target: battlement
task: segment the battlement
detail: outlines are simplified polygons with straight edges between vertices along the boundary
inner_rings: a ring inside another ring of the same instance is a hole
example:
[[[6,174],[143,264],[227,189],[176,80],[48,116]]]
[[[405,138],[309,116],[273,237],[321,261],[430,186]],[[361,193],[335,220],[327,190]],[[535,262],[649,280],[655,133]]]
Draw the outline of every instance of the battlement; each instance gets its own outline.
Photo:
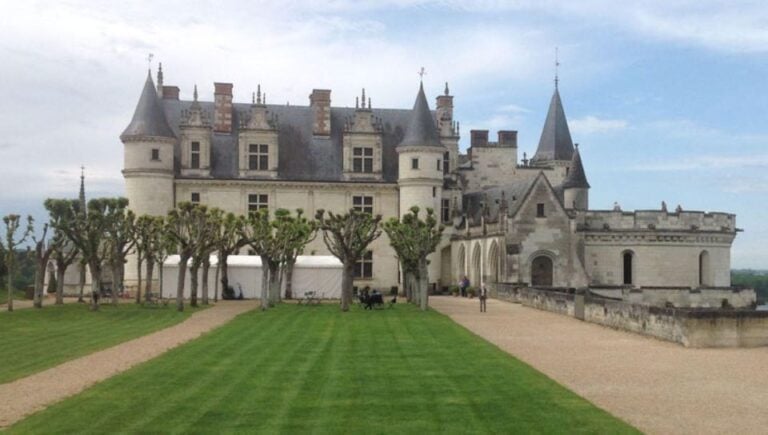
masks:
[[[606,210],[591,210],[580,213],[583,218],[580,226],[584,230],[637,230],[697,231],[724,232],[731,233],[736,231],[736,216],[732,214],[719,212],[683,211],[671,213],[661,210],[614,211]]]

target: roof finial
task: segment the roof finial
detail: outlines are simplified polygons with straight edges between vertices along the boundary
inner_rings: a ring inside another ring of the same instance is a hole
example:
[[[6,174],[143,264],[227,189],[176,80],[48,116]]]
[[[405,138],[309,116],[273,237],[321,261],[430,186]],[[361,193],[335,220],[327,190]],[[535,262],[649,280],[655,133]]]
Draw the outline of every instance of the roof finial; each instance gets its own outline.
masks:
[[[362,88],[362,94],[361,101],[362,109],[365,109],[366,107],[366,103],[365,88]]]
[[[157,86],[158,96],[162,98],[163,96],[163,75],[162,64],[161,61],[158,65],[157,78]]]
[[[419,71],[418,73],[420,77],[420,81],[423,82],[423,76],[427,74],[424,67],[422,66]]]
[[[255,92],[252,92],[252,104],[256,105],[256,97]]]
[[[368,96],[368,108],[369,110],[372,109],[371,100],[370,96],[369,98]]]
[[[559,58],[559,49],[560,48],[556,47],[555,60],[555,77],[554,81],[556,90],[558,89],[559,81],[559,65],[560,67]]]
[[[84,165],[81,165],[81,179],[79,195],[79,201],[83,212],[84,210],[85,212],[85,197],[84,176]]]
[[[359,98],[357,95],[355,98],[355,108],[358,109],[359,109]]]
[[[449,95],[449,89],[448,82],[445,82],[444,95],[447,96]]]
[[[257,104],[262,104],[262,95],[261,91],[260,84],[257,84]]]
[[[193,99],[196,103],[198,100],[198,93],[197,86],[195,83],[193,93]]]
[[[148,69],[150,72],[151,75],[151,63],[154,56],[152,53],[148,53],[147,59],[148,65]]]

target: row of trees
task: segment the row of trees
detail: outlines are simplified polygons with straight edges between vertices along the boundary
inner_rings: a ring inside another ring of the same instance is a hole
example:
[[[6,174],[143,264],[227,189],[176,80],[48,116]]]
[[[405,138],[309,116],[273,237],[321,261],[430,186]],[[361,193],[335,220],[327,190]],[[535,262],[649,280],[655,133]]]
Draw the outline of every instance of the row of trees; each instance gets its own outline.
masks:
[[[341,310],[347,311],[352,303],[354,268],[371,244],[383,231],[387,233],[404,272],[407,298],[427,309],[427,256],[436,249],[443,231],[431,209],[427,210],[425,219],[420,219],[418,207],[414,207],[401,220],[394,218],[382,224],[381,217],[355,210],[340,214],[319,210],[311,220],[300,209],[294,213],[280,208],[272,215],[265,209],[243,216],[192,203],[181,203],[164,217],[134,215],[124,198],[92,199],[86,206],[79,200],[48,199],[44,202],[50,218],[38,236],[34,234],[33,220],[29,217],[25,225],[20,215],[9,215],[4,218],[6,229],[4,243],[0,244],[9,280],[9,310],[13,310],[10,279],[13,273],[13,252],[31,238],[37,268],[34,305],[41,308],[45,270],[52,260],[56,265],[56,303],[62,303],[64,275],[68,267],[78,260],[90,269],[92,286],[91,308],[98,311],[104,269],[111,270],[113,305],[118,303],[118,289],[122,289],[126,257],[133,252],[137,260],[138,289],[135,303],[142,303],[142,283],[147,298],[155,297],[152,290],[154,270],[159,265],[162,296],[163,263],[171,253],[180,257],[176,304],[179,311],[184,310],[184,291],[187,267],[190,273],[190,305],[197,306],[199,286],[203,305],[209,303],[208,275],[211,271],[210,258],[214,253],[220,258],[214,271],[225,292],[229,287],[227,259],[247,247],[261,258],[263,271],[261,302],[263,310],[273,306],[280,300],[283,281],[286,289],[286,298],[292,298],[292,278],[295,262],[306,246],[320,233],[326,246],[343,264]],[[84,276],[81,272],[81,299]],[[213,299],[219,299],[217,286]]]

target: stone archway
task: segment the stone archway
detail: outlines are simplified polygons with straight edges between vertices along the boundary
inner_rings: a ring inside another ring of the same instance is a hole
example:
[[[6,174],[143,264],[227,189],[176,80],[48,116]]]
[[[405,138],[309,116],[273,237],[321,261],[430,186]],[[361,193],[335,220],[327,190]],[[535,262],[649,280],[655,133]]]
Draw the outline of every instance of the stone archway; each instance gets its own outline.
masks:
[[[466,251],[463,243],[461,243],[458,248],[457,263],[457,281],[463,278],[467,273]]]
[[[553,261],[548,255],[540,255],[535,257],[531,263],[531,285],[535,287],[549,287],[553,286]]]
[[[490,283],[499,283],[499,265],[500,267],[499,249],[498,245],[495,240],[490,247],[488,258],[488,269],[487,278]]]
[[[482,278],[481,271],[482,252],[480,243],[476,243],[474,248],[472,252],[471,262],[471,266],[470,273],[471,271],[470,282],[471,286],[476,288],[480,286]]]

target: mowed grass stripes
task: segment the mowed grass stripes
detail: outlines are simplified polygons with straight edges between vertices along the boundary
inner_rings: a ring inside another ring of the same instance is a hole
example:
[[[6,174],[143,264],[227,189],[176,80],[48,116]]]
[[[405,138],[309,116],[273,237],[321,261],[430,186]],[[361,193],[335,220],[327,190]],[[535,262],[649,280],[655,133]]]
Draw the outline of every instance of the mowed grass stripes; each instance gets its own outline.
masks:
[[[213,332],[34,415],[9,429],[13,433],[254,433],[636,433],[634,429],[435,312],[424,313],[404,304],[389,310],[340,312],[336,306],[308,306],[283,305],[266,312],[248,312]]]
[[[68,304],[61,306],[47,306],[42,309],[29,308],[8,313],[0,313],[0,342],[2,346],[0,353],[0,383],[5,383],[57,365],[66,361],[85,355],[175,324],[187,318],[194,311],[189,309],[180,314],[170,307],[142,307],[131,304],[121,304],[117,307],[107,304],[101,306],[99,311],[91,312],[87,304]]]

